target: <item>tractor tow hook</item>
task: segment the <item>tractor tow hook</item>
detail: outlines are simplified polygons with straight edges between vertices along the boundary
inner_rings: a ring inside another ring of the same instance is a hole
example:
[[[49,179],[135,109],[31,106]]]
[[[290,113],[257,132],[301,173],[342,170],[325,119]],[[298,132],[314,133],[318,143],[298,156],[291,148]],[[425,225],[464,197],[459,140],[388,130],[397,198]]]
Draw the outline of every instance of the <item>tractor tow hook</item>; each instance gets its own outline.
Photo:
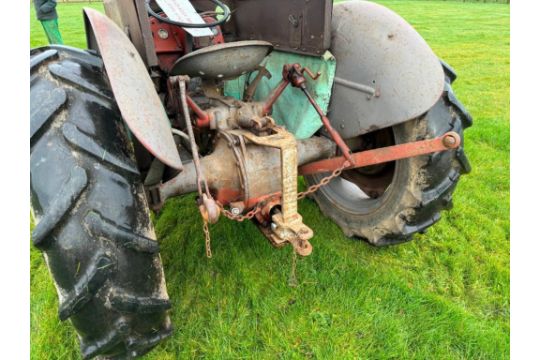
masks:
[[[297,186],[297,149],[296,140],[293,135],[283,128],[275,125],[272,129],[273,134],[265,136],[258,136],[246,130],[234,130],[230,132],[238,136],[242,136],[247,140],[257,145],[280,149],[281,165],[281,186],[282,190],[281,199],[281,209],[274,212],[271,218],[271,224],[270,228],[263,232],[273,245],[279,247],[284,245],[289,242],[297,254],[301,256],[307,256],[311,254],[312,250],[312,246],[309,241],[313,236],[313,231],[303,223],[302,216],[298,213],[297,202],[298,195]]]

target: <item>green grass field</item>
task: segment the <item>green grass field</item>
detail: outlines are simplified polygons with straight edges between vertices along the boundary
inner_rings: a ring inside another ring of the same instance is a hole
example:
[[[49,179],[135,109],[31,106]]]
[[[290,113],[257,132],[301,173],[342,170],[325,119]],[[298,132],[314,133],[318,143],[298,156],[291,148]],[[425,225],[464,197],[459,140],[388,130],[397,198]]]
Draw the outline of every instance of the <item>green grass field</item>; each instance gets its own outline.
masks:
[[[474,171],[461,179],[454,198],[454,209],[444,214],[441,221],[413,242],[395,247],[377,249],[343,236],[339,228],[321,214],[314,202],[304,199],[299,207],[305,221],[315,231],[313,255],[298,262],[299,287],[292,288],[287,285],[291,264],[291,251],[274,250],[251,223],[237,224],[224,220],[212,227],[214,259],[208,261],[204,255],[204,240],[199,216],[192,197],[170,201],[155,222],[173,306],[171,314],[176,329],[172,338],[144,358],[151,359],[205,358],[216,359],[250,358],[257,359],[509,359],[509,232],[509,126],[509,5],[499,4],[414,1],[379,1],[402,15],[418,29],[439,56],[452,65],[459,74],[454,90],[475,117],[474,126],[466,131],[466,149]],[[80,357],[76,336],[69,324],[58,321],[56,292],[40,253],[31,249],[31,359],[76,359]],[[59,5],[60,25],[66,44],[84,48],[85,41],[80,4]],[[31,47],[45,44],[45,37],[32,9]]]

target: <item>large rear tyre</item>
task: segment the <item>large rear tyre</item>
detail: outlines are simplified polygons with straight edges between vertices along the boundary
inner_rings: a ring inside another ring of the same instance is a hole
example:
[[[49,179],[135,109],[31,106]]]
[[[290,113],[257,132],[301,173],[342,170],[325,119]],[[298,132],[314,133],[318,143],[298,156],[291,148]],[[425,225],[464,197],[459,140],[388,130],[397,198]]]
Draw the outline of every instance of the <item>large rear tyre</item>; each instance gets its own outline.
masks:
[[[452,196],[461,174],[470,172],[470,166],[464,153],[463,144],[457,149],[344,172],[342,176],[334,180],[313,195],[322,212],[340,226],[346,236],[361,238],[376,246],[396,244],[411,240],[414,233],[423,232],[440,219],[440,212],[452,207]],[[380,130],[348,141],[352,150],[358,151],[437,137],[449,131],[455,131],[463,138],[463,130],[472,125],[472,118],[454,95],[450,84],[457,77],[451,68],[444,64],[446,76],[445,90],[439,101],[423,116],[387,129]],[[319,182],[324,175],[305,176],[307,183],[311,185]]]
[[[33,244],[42,251],[58,292],[60,320],[70,319],[79,336],[82,355],[86,360],[98,356],[109,359],[136,357],[145,353],[171,334],[172,329],[167,311],[170,307],[159,250],[131,143],[110,89],[101,59],[89,52],[58,46],[31,50],[31,193],[32,209],[37,222],[32,234]]]

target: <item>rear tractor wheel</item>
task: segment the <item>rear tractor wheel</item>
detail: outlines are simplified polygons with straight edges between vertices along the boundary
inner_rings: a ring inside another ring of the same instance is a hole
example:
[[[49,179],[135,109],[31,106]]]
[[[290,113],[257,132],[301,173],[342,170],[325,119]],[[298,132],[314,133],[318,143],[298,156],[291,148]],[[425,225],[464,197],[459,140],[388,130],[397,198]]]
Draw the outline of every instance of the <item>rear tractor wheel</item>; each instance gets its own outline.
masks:
[[[415,233],[422,232],[439,220],[441,210],[450,209],[452,205],[452,196],[461,174],[469,172],[470,166],[464,153],[463,141],[459,149],[346,171],[340,176],[312,195],[322,212],[340,226],[346,236],[361,238],[376,246],[390,245],[409,241]],[[472,125],[472,118],[453,94],[451,84],[456,77],[453,71],[445,65],[446,80],[445,89],[440,99],[427,113],[420,117],[390,128],[380,130],[346,141],[354,152],[438,137],[449,131],[457,132],[463,138],[463,130]],[[306,176],[306,180],[309,185],[317,184],[326,174]]]
[[[83,357],[89,359],[98,356],[108,359],[131,358],[144,354],[172,333],[168,310],[170,306],[157,242],[131,144],[112,93],[100,58],[88,52],[64,47],[46,47],[31,50],[31,135],[31,193],[32,209],[37,222],[32,234],[32,240],[35,246],[42,251],[58,292],[60,320],[70,320],[78,333]]]

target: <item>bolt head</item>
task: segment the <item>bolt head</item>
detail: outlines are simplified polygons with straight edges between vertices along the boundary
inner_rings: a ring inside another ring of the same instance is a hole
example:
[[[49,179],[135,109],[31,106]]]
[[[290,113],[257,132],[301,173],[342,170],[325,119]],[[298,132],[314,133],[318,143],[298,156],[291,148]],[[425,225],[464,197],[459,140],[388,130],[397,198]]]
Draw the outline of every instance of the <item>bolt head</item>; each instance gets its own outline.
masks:
[[[453,136],[448,135],[443,138],[443,142],[444,146],[448,147],[448,148],[452,147],[456,144],[456,140],[454,136]]]
[[[163,29],[159,29],[158,31],[158,35],[160,38],[165,40],[166,39],[169,37],[169,34],[167,30]]]

